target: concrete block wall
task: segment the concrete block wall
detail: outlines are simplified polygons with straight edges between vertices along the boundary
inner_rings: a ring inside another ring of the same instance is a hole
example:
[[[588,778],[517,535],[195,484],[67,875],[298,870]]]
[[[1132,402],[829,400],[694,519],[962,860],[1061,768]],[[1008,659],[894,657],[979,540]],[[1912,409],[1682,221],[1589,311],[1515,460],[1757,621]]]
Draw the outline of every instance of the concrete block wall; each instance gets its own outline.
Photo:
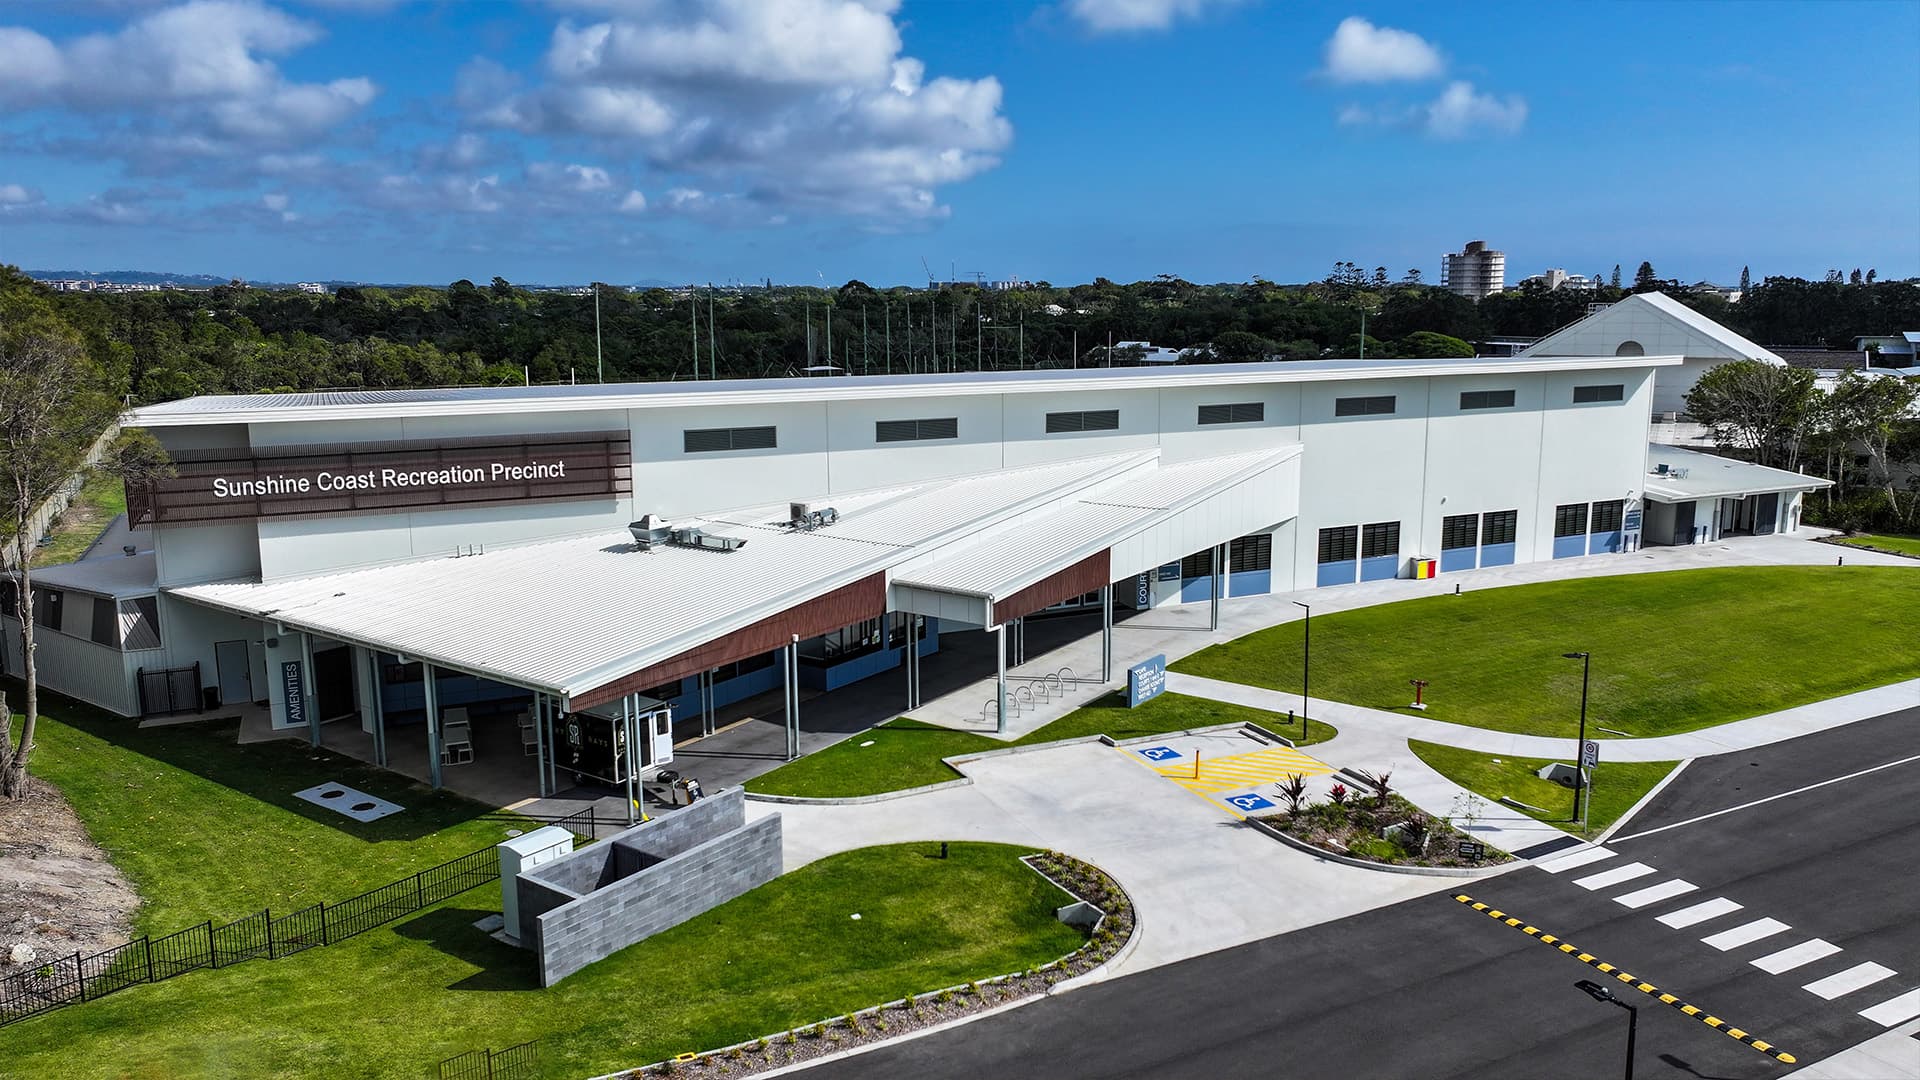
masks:
[[[782,866],[781,824],[777,814],[745,825],[743,789],[731,788],[699,803],[640,826],[577,854],[600,852],[596,860],[561,859],[530,871],[516,881],[524,918],[532,921],[543,986],[550,986],[578,970],[628,946],[685,921],[779,876]],[[606,877],[609,882],[585,893],[574,893],[561,882]],[[579,860],[588,870],[554,870]],[[637,868],[619,875],[622,863]]]

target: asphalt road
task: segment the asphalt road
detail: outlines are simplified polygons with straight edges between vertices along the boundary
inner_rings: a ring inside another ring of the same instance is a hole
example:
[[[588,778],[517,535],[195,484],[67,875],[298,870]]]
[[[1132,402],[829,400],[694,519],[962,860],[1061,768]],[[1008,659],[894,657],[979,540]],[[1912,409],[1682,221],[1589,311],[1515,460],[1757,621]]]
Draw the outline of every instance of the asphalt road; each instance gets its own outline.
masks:
[[[1920,760],[1755,805],[1749,803],[1920,753],[1920,708],[1754,751],[1696,761],[1609,845],[1615,857],[1557,875],[1531,868],[1485,880],[1463,880],[1459,891],[1513,914],[1787,1051],[1807,1064],[1885,1030],[1857,1012],[1920,985]],[[806,1075],[820,1078],[1129,1077],[1546,1078],[1617,1077],[1622,1072],[1626,1016],[1574,989],[1576,980],[1605,977],[1575,959],[1453,899],[1449,891],[1062,995],[988,1020],[816,1067]],[[1795,1069],[1624,986],[1621,996],[1639,1006],[1638,1076],[1740,1079],[1782,1076]],[[1828,1001],[1801,987],[1868,960],[1895,970],[1893,977]],[[1841,951],[1782,974],[1768,974],[1749,962],[1817,936]],[[1792,928],[1725,952],[1701,938],[1766,916]],[[1669,928],[1656,917],[1720,896],[1743,909],[1687,929]],[[1611,898],[1679,876],[1697,889],[1633,910]],[[1575,880],[1637,860],[1656,872],[1616,887],[1588,890]]]

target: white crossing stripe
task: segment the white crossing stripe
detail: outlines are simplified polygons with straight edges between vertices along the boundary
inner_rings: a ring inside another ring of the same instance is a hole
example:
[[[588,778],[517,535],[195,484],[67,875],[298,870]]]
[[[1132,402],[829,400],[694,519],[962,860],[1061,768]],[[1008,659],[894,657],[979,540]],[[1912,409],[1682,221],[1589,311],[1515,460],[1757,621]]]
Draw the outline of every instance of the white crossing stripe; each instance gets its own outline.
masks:
[[[1637,909],[1664,900],[1696,890],[1697,886],[1680,879],[1673,879],[1626,894],[1614,898],[1616,902],[1630,908]]]
[[[1791,929],[1789,925],[1770,918],[1762,918],[1702,939],[1704,943],[1724,952]]]
[[[1883,1026],[1891,1027],[1920,1015],[1920,989],[1912,990],[1867,1009],[1860,1011],[1859,1015]]]
[[[1655,868],[1643,863],[1635,862],[1573,881],[1575,885],[1590,890],[1598,890],[1639,878],[1656,872]]]
[[[1722,897],[1710,900],[1658,917],[1657,921],[1674,929],[1683,929],[1742,909],[1743,905],[1726,898]]]
[[[1752,961],[1752,965],[1772,974],[1779,974],[1842,951],[1839,947],[1818,937],[1776,952]]]
[[[1806,985],[1804,989],[1824,999],[1830,1000],[1889,978],[1896,974],[1893,970],[1872,962],[1867,962]]]
[[[1539,864],[1540,868],[1550,873],[1559,873],[1598,861],[1613,857],[1616,853],[1603,847],[1595,846],[1579,850],[1567,855],[1556,857]]]

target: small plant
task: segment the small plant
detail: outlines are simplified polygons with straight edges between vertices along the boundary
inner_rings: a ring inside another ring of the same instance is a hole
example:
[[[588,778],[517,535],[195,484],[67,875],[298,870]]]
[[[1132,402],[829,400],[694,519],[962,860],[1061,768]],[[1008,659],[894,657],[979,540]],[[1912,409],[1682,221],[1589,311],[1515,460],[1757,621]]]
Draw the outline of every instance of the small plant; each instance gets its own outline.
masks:
[[[1291,816],[1298,815],[1307,798],[1307,788],[1304,776],[1299,774],[1290,774],[1277,785],[1280,797],[1286,802],[1287,813]]]
[[[756,1042],[755,1046],[757,1050],[764,1052],[768,1049],[769,1045],[768,1041],[765,1037],[761,1037]]]
[[[674,1061],[670,1058],[661,1062],[658,1067],[658,1074],[664,1076],[671,1076],[675,1074],[676,1068]]]
[[[982,986],[976,981],[971,981],[967,984],[968,992],[977,998],[983,996]]]
[[[905,1008],[911,1009],[915,1007],[917,1002],[916,996],[911,993],[907,993],[902,1000],[902,1003]]]
[[[954,1001],[955,997],[954,991],[950,989],[945,989],[940,992],[937,998],[937,1002],[943,1005],[950,1004]]]
[[[798,1043],[798,1032],[789,1029],[784,1040],[790,1046]]]
[[[884,1034],[888,1029],[888,1023],[884,1017],[875,1017],[874,1026],[876,1032]]]
[[[814,1025],[811,1030],[811,1035],[816,1038],[822,1037],[827,1034],[827,1029],[825,1023],[821,1022]]]
[[[864,1030],[859,1017],[857,1014],[849,1014],[847,1021],[847,1027],[850,1032],[856,1035],[863,1034]]]
[[[735,1045],[728,1056],[735,1060],[741,1060],[744,1056],[744,1048]]]
[[[1344,808],[1347,803],[1350,793],[1348,788],[1343,783],[1335,783],[1329,791],[1329,799],[1334,806]]]

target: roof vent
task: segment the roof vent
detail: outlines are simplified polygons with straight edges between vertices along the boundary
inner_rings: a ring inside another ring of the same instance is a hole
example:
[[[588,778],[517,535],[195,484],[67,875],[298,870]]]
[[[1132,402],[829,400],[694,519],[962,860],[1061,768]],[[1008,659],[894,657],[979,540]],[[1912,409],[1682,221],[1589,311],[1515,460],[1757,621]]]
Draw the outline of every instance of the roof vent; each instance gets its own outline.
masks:
[[[742,538],[709,534],[696,527],[684,527],[671,530],[669,542],[676,546],[718,551],[733,551],[745,547],[748,542]]]
[[[628,529],[638,547],[642,550],[647,550],[658,544],[670,542],[673,531],[666,520],[656,515],[649,514],[629,524]]]

